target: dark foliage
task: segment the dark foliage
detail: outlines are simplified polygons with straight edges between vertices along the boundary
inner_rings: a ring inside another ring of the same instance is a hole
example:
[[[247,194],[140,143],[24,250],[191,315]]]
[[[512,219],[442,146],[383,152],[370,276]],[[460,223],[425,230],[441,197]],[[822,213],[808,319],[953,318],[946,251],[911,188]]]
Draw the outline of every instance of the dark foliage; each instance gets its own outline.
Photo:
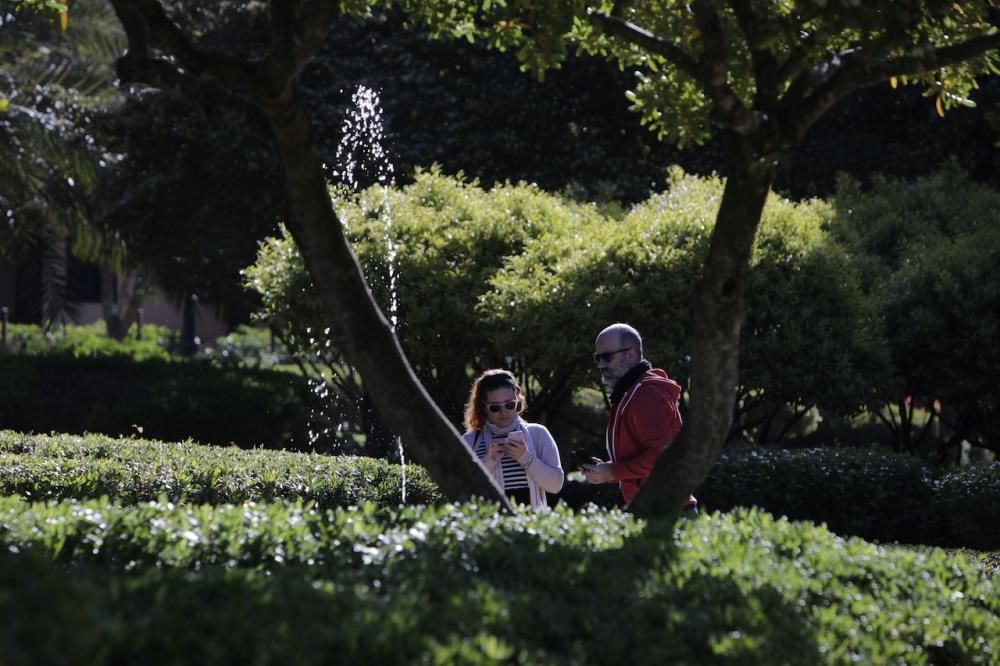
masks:
[[[1000,464],[949,471],[913,457],[857,449],[806,449],[794,451],[748,447],[726,449],[697,494],[706,509],[728,511],[737,506],[756,506],[776,515],[826,524],[832,531],[876,541],[987,549],[1000,549],[1000,533],[994,527],[1000,507]]]
[[[240,368],[220,368],[207,363],[184,363],[153,359],[139,363],[128,357],[76,358],[68,355],[28,356],[0,355],[0,427],[24,431],[77,433],[98,432],[113,435],[142,434],[149,437],[179,441],[189,438],[206,443],[306,449],[308,440],[310,391],[304,381],[288,373]]]

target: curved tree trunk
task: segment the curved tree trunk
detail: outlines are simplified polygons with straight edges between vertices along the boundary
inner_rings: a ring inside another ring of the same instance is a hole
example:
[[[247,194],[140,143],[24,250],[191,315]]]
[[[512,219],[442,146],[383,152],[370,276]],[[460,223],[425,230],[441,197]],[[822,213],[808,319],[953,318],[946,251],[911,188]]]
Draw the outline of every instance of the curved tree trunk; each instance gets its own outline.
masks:
[[[738,385],[740,332],[745,316],[745,296],[753,243],[773,178],[773,172],[743,138],[729,134],[729,172],[703,272],[692,298],[693,332],[692,374],[687,419],[678,438],[660,457],[651,475],[630,507],[637,514],[646,515],[676,513],[717,461],[728,434]]]

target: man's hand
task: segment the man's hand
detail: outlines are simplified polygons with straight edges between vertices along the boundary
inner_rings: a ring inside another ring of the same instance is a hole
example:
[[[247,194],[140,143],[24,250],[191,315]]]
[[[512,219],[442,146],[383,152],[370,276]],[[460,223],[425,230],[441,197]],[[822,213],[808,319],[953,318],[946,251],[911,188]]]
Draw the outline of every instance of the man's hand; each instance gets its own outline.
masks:
[[[612,472],[613,466],[610,462],[602,462],[594,457],[594,464],[585,464],[581,466],[583,474],[587,482],[592,484],[607,483],[613,482],[613,476]]]

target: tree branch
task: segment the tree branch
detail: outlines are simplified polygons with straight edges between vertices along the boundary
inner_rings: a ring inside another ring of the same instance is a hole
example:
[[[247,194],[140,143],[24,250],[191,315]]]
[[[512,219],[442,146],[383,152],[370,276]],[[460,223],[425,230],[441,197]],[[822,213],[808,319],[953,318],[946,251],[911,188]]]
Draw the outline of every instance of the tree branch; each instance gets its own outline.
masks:
[[[827,43],[830,35],[823,30],[818,29],[793,45],[791,52],[778,71],[777,78],[779,83],[799,77],[808,60],[810,54],[819,50]]]
[[[590,12],[589,19],[594,26],[654,54],[660,55],[700,84],[712,103],[712,120],[717,124],[728,128],[741,135],[753,134],[763,123],[763,117],[749,109],[726,82],[728,72],[726,38],[715,0],[694,0],[692,7],[706,49],[700,60],[696,59],[678,45],[623,19],[614,11],[610,14],[599,12]],[[619,11],[623,8],[616,5],[615,9]]]
[[[970,39],[964,42],[932,50],[922,57],[913,56],[900,58],[886,63],[880,80],[884,80],[893,75],[903,75],[910,76],[924,73],[931,70],[964,62],[984,54],[989,51],[1000,48],[1000,32]]]
[[[216,84],[178,69],[174,64],[161,59],[145,57],[131,50],[118,59],[116,68],[119,79],[125,83],[141,83],[173,94],[199,109],[208,117],[227,121],[243,128],[267,143],[273,139],[270,123],[260,109],[244,99],[222,89]]]
[[[236,60],[198,50],[169,18],[158,0],[111,0],[129,38],[130,53],[133,49],[132,34],[141,23],[143,53],[150,57],[154,49],[174,58],[182,68],[193,75],[217,80],[227,87],[251,88],[252,79],[252,67]],[[127,23],[125,15],[130,16]]]
[[[170,21],[158,0],[112,0],[113,7],[126,33],[129,51],[116,62],[117,75],[123,83],[140,83],[174,94],[192,104],[208,116],[237,124],[263,140],[269,141],[273,138],[268,120],[259,109],[242,97],[229,91],[239,82],[248,83],[249,69],[241,63],[216,56],[204,54],[195,49],[176,25]],[[176,60],[172,62],[152,55],[155,49]]]
[[[296,11],[297,3],[289,0],[272,0],[270,14],[272,55],[278,59],[284,59],[294,48],[294,42],[295,26],[298,20]]]
[[[757,135],[763,124],[763,116],[748,108],[728,84],[728,53],[727,38],[718,9],[716,0],[694,0],[690,5],[701,34],[704,50],[699,66],[701,74],[697,78],[702,84],[712,104],[711,118],[713,122],[743,136]]]
[[[591,12],[589,16],[590,22],[599,29],[607,33],[620,38],[652,53],[662,56],[673,64],[680,70],[696,80],[700,80],[700,72],[697,61],[681,48],[675,44],[615,15],[598,12]]]
[[[894,76],[913,76],[966,61],[1000,47],[1000,32],[970,39],[962,43],[929,50],[918,56],[908,56],[892,59],[882,57],[878,54],[866,53],[860,49],[837,54],[807,72],[789,88],[781,103],[781,125],[786,136],[797,143],[813,123],[842,98],[853,91],[885,81]]]
[[[296,30],[299,46],[299,58],[302,63],[306,62],[315,56],[324,44],[334,17],[336,13],[337,4],[328,0],[304,0],[301,5]]]
[[[305,65],[311,61],[323,46],[336,12],[336,3],[319,0],[305,0],[299,4],[294,0],[272,0],[271,8],[272,24],[272,48],[268,59],[253,65],[258,80],[267,83],[257,92],[264,97],[274,97],[289,93],[287,84],[297,79]]]
[[[757,92],[754,107],[760,110],[773,108],[779,98],[779,64],[770,46],[771,38],[757,28],[761,22],[760,17],[754,9],[750,0],[733,0],[731,4],[751,55]]]

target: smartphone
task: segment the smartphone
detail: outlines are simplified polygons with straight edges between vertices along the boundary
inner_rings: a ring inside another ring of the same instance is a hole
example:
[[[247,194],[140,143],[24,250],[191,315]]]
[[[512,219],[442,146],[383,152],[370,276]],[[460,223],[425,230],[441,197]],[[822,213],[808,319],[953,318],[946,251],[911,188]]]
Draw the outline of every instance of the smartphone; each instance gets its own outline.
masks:
[[[595,463],[590,455],[583,449],[576,449],[572,451],[577,467],[582,467],[583,464],[591,465]]]

